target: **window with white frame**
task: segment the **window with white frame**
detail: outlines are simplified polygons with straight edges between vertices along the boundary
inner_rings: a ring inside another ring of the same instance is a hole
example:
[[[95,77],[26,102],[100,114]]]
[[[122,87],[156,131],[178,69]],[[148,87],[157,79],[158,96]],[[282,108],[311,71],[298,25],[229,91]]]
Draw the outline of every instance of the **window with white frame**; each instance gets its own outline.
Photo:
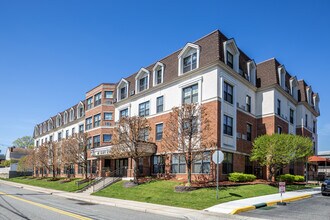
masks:
[[[163,83],[164,68],[164,64],[160,63],[162,62],[157,62],[154,67],[153,70],[153,85],[155,86],[159,84]]]
[[[86,119],[86,131],[92,129],[92,117],[90,117]]]
[[[103,92],[105,93],[105,98],[108,99],[113,98],[113,91],[107,91]]]
[[[233,58],[233,54],[228,51],[227,52],[227,65],[232,68],[233,68],[234,59]]]
[[[192,53],[194,54],[191,54],[183,58],[183,73],[185,73],[197,68],[197,53]]]
[[[91,109],[93,106],[93,98],[91,97],[87,99],[87,110]]]
[[[105,112],[104,115],[104,120],[112,120],[112,113],[110,112]]]
[[[121,110],[120,113],[120,118],[127,117],[128,117],[128,108]]]
[[[226,82],[224,82],[224,100],[228,102],[229,103],[233,104],[233,86],[229,84]]]
[[[234,40],[235,39],[229,39],[223,43],[224,47],[224,60],[225,64],[226,64],[238,73],[239,73],[239,57],[240,53],[238,48]]]
[[[77,117],[80,118],[84,116],[84,104],[81,102],[80,102],[77,109]]]
[[[136,88],[137,92],[141,92],[149,88],[149,71],[143,68],[141,68],[139,72],[137,74],[135,78],[136,82]]]
[[[56,119],[56,125],[57,127],[61,126],[61,123],[62,119],[60,115],[58,115]]]
[[[156,103],[156,112],[159,113],[163,112],[164,108],[164,103],[163,105],[164,97],[162,96],[158,97],[157,96]]]
[[[198,84],[194,84],[196,85],[189,86],[185,88],[183,88],[182,95],[182,104],[185,104],[198,103]]]
[[[179,60],[179,72],[178,70],[179,75],[185,74],[186,73],[192,70],[199,68],[199,60],[200,48],[199,46],[194,44],[188,43],[182,50],[178,56]]]
[[[233,134],[233,118],[229,116],[225,115],[224,114],[224,119],[223,126],[224,126],[223,128],[223,132],[224,134],[232,136]]]
[[[103,94],[101,92],[97,94],[94,96],[94,107],[95,107],[101,104],[101,100],[102,96],[101,94]]]
[[[139,92],[146,90],[147,88],[148,77],[146,76],[140,79],[139,80]]]
[[[74,119],[74,110],[72,109],[70,109],[69,117],[69,121],[72,122]]]
[[[150,112],[150,102],[148,101],[140,104],[139,105],[139,116],[142,117],[149,116]]]
[[[64,124],[67,124],[68,122],[68,115],[67,110],[64,114]]]
[[[128,81],[124,80],[126,79],[121,79],[121,80],[118,85],[117,88],[117,97],[118,101],[121,100],[122,100],[128,97]]]
[[[246,111],[250,113],[251,113],[251,97],[247,95],[246,98]]]
[[[120,99],[125,99],[127,96],[127,87],[122,87],[120,90]]]
[[[149,129],[147,128],[142,128],[144,129],[140,129],[139,132],[139,140],[142,141],[148,141],[149,137]]]
[[[101,114],[98,114],[94,116],[94,128],[97,127],[99,127],[101,122]]]

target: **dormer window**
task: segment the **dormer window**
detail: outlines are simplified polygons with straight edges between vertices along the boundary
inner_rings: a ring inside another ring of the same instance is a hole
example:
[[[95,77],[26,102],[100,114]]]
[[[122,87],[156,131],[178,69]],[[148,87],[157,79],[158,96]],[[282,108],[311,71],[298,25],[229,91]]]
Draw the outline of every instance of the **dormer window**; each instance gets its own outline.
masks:
[[[234,40],[235,39],[229,39],[223,43],[224,53],[224,60],[225,64],[232,68],[234,70],[238,73],[239,73],[239,57],[240,53],[238,48]]]
[[[308,86],[306,90],[307,96],[307,101],[311,106],[312,104],[312,90],[311,86]]]
[[[74,119],[74,111],[72,107],[70,110],[69,116],[69,120],[71,123]]]
[[[233,61],[233,56],[228,50],[227,53],[227,65],[232,68],[233,68],[233,64],[234,60]]]
[[[61,126],[61,121],[62,119],[60,114],[58,114],[56,118],[56,127],[57,127]]]
[[[64,116],[64,124],[67,124],[68,122],[68,115],[67,111],[65,111]]]
[[[81,102],[80,102],[77,107],[77,118],[80,118],[84,116],[84,111],[85,113],[84,108],[84,104]]]
[[[278,71],[279,85],[285,90],[286,90],[286,86],[285,84],[286,78],[285,80],[286,72],[285,68],[282,64],[279,68],[278,66]]]
[[[159,84],[163,83],[164,66],[162,63],[159,62],[158,61],[153,69],[153,86],[155,86]]]
[[[298,100],[298,90],[297,85],[298,87],[298,82],[296,77],[292,77],[290,80],[290,93],[294,99]]]
[[[254,61],[255,60],[252,60],[248,62],[247,65],[248,69],[247,67],[248,71],[248,79],[255,87],[256,83],[256,65]]]
[[[53,128],[53,122],[51,118],[48,122],[48,131],[52,130]]]
[[[314,103],[314,108],[319,114],[319,101],[320,101],[318,93],[316,93],[316,95],[315,93],[313,97]]]
[[[197,53],[194,53],[184,58],[183,63],[183,73],[189,72],[190,71],[194,69],[196,69],[197,65]]]
[[[128,97],[128,82],[124,79],[123,79],[118,83],[117,90],[117,101],[122,100]]]
[[[134,88],[138,91],[136,92],[141,92],[149,88],[149,71],[144,68],[141,68],[139,72],[137,74],[135,78],[136,82],[136,88]]]
[[[199,46],[194,44],[188,43],[182,50],[178,56],[179,60],[179,75],[181,75],[198,68],[199,66],[200,47]]]

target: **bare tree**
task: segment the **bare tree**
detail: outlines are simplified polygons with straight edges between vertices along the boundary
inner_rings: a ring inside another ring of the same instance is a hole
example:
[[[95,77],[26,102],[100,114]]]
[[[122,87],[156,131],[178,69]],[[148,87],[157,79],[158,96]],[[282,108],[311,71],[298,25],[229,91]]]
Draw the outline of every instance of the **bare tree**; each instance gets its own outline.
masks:
[[[87,173],[87,166],[88,162],[87,157],[87,142],[88,138],[87,133],[79,133],[67,139],[62,141],[62,152],[61,161],[65,164],[77,164],[78,166],[83,168],[84,172],[84,178],[86,179],[88,178]]]
[[[59,165],[58,154],[59,156],[58,148],[58,144],[60,143],[54,142],[49,142],[40,146],[37,150],[36,155],[35,153],[36,160],[41,167],[45,168],[50,171],[51,169],[52,171],[52,176],[54,180],[56,177],[56,171]]]
[[[156,152],[156,144],[152,143],[149,137],[149,133],[151,129],[148,121],[145,117],[134,116],[132,117],[122,117],[119,121],[114,134],[113,143],[114,145],[111,151],[112,156],[118,158],[123,158],[127,157],[134,160],[133,169],[134,183],[138,183],[138,167],[139,159],[145,156],[149,156]]]
[[[166,129],[164,129],[164,144],[163,144],[165,151],[170,152],[177,152],[183,155],[186,163],[187,172],[187,176],[188,180],[187,185],[191,185],[191,181],[192,165],[196,160],[200,160],[205,150],[210,149],[215,146],[215,141],[211,138],[213,138],[213,131],[210,125],[210,116],[208,115],[204,106],[197,104],[185,104],[180,107],[173,108],[170,114],[169,119],[166,123]]]
[[[36,151],[33,149],[28,149],[28,154],[20,159],[18,162],[18,165],[17,170],[20,171],[24,172],[33,170],[33,169],[36,165],[36,160],[35,155]]]

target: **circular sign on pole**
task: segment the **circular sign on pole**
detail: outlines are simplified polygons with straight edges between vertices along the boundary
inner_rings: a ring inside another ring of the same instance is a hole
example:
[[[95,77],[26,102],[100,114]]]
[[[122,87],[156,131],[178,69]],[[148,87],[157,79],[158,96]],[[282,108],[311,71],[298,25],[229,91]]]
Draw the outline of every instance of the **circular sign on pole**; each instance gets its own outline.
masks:
[[[212,155],[212,161],[216,164],[221,164],[224,159],[224,155],[222,151],[220,150],[216,150]]]

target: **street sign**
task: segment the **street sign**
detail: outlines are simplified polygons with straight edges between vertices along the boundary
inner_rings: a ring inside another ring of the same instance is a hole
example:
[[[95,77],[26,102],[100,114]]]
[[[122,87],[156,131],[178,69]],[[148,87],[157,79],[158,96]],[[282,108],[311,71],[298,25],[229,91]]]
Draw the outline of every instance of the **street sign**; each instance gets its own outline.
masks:
[[[285,182],[279,182],[279,193],[285,193],[286,189]]]
[[[224,154],[221,152],[223,151],[217,150],[212,154],[212,161],[216,164],[221,164],[224,159]]]

